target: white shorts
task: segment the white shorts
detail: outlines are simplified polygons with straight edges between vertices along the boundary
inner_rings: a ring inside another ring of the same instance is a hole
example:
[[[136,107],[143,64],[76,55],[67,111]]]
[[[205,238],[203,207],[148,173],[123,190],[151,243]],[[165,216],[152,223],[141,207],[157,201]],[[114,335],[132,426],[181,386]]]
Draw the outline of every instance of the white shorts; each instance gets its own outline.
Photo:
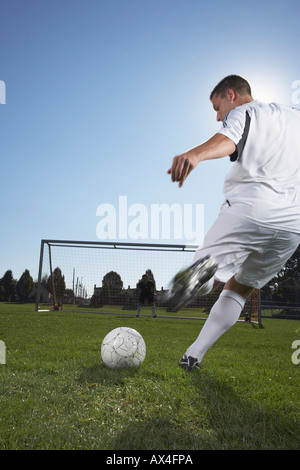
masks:
[[[218,263],[218,269],[215,275],[215,279],[223,283],[227,282],[232,276],[241,284],[255,288],[261,288],[271,280],[282,268],[295,251],[300,243],[300,234],[279,230],[272,229],[260,226],[242,217],[230,212],[230,208],[225,209],[220,214],[206,235],[202,246],[198,248],[195,254],[194,261],[195,261],[209,254],[216,259]]]

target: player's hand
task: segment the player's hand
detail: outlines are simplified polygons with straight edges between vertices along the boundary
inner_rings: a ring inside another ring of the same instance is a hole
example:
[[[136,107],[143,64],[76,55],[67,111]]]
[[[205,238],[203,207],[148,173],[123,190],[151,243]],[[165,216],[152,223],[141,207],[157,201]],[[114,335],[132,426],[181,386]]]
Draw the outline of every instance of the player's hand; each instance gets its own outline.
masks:
[[[233,153],[236,149],[235,143],[229,138],[219,133],[217,133],[205,142],[187,152],[173,158],[172,167],[168,170],[168,174],[170,174],[173,182],[178,182],[181,188],[187,177],[193,169],[195,169],[199,162],[207,160],[222,158]]]
[[[184,154],[174,157],[171,168],[166,172],[171,175],[172,182],[178,182],[180,188],[190,173],[197,165],[198,161],[192,154],[188,153],[184,153]]]

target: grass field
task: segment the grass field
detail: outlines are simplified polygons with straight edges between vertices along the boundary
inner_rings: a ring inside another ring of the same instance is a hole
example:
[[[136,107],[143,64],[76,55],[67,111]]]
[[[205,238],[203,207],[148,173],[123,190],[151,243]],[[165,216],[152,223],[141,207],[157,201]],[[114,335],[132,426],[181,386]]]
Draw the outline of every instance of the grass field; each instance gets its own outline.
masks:
[[[34,312],[34,306],[0,303],[0,338],[6,345],[6,365],[0,365],[0,450],[7,450],[81,450],[150,450],[293,449],[299,449],[299,366],[292,362],[292,342],[300,338],[300,323],[296,321],[265,320],[261,329],[246,323],[238,323],[219,340],[207,353],[199,371],[187,372],[178,367],[178,359],[195,337],[204,321],[159,318],[161,311],[157,310],[158,318],[129,316],[74,312]],[[119,326],[128,326],[136,329],[143,335],[147,348],[146,359],[140,368],[117,371],[107,369],[100,360],[101,339],[112,329]]]

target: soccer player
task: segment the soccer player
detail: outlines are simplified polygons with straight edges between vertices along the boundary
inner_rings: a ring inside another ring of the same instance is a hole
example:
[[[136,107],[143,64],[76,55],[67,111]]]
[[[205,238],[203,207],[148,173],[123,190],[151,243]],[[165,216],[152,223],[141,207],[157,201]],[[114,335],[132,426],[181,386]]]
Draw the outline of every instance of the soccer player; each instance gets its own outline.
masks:
[[[142,278],[137,285],[138,293],[139,304],[138,305],[137,315],[135,316],[139,317],[141,309],[141,305],[144,305],[146,298],[148,301],[149,305],[151,305],[153,318],[157,317],[156,316],[155,309],[154,296],[155,286],[153,281],[148,278],[150,277],[146,274],[145,273],[142,277]]]
[[[218,217],[206,235],[203,244],[196,252],[194,261],[210,255],[218,264],[218,268],[211,279],[203,286],[201,294],[205,295],[221,283],[225,285],[198,337],[188,349],[180,361],[180,365],[186,369],[198,368],[207,350],[238,320],[247,298],[254,288],[261,288],[277,274],[300,244],[300,111],[275,103],[267,104],[253,99],[250,84],[243,78],[236,75],[229,75],[219,82],[210,94],[210,100],[216,113],[217,121],[222,123],[221,129],[206,142],[174,158],[169,173],[173,182],[178,182],[181,188],[190,173],[200,162],[229,156],[234,165],[225,180],[223,189],[224,201]]]

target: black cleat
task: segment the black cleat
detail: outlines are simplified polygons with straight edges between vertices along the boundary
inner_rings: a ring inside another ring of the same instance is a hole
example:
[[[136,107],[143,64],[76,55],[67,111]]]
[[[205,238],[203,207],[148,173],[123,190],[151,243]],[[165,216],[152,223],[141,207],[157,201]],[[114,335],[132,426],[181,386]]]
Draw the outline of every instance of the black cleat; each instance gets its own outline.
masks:
[[[191,371],[189,370],[195,369],[199,369],[199,363],[197,358],[194,358],[185,354],[184,354],[182,358],[180,359],[179,363],[182,368]]]

